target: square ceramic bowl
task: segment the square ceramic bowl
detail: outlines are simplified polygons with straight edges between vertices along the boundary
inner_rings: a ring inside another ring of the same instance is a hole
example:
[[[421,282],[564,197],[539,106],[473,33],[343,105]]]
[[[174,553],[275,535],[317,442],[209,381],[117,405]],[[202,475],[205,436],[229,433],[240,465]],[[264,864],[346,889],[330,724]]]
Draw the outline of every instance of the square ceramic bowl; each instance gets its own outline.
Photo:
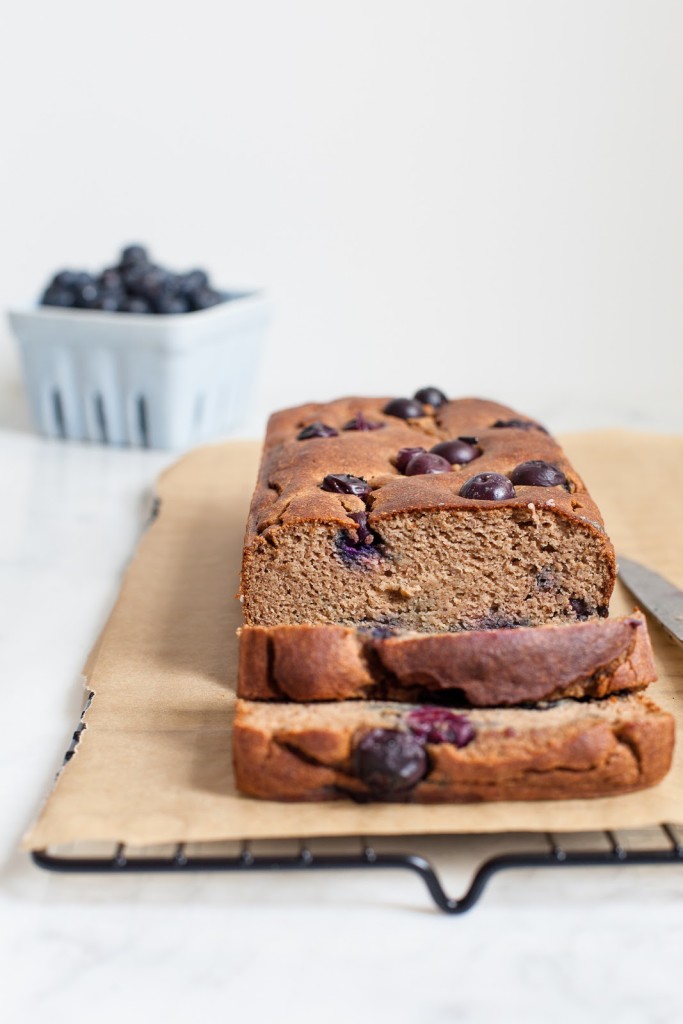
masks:
[[[28,395],[35,424],[46,436],[121,445],[181,449],[219,434],[238,424],[248,408],[271,307],[264,291],[224,292],[226,301],[205,310],[175,315],[143,315],[37,306],[9,311],[9,320],[19,344]]]

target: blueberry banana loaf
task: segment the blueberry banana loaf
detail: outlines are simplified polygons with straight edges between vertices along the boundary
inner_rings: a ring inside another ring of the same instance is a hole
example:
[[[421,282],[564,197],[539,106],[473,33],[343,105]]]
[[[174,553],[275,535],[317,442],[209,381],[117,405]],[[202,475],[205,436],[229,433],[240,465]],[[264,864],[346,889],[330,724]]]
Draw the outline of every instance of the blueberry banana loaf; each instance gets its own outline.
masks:
[[[311,705],[239,701],[233,735],[236,784],[245,795],[271,800],[318,801],[350,796],[356,799],[426,803],[581,798],[622,794],[655,785],[667,773],[671,762],[674,727],[673,718],[640,694],[633,694],[586,702],[567,700],[542,708],[475,709],[464,714],[440,707],[358,701]]]
[[[476,706],[505,706],[566,698],[603,697],[616,692],[643,688],[657,678],[645,618],[637,611],[628,617],[517,629],[434,634],[393,632],[386,627],[363,629],[337,625],[246,626],[241,630],[237,696],[254,700],[306,702],[357,699],[467,703]]]
[[[569,622],[606,616],[615,578],[615,555],[598,510],[563,451],[542,426],[504,406],[480,399],[447,400],[438,390],[429,387],[411,399],[349,398],[282,411],[271,417],[247,526],[240,591],[247,625],[338,623],[351,626],[382,625],[420,632],[475,630]]]

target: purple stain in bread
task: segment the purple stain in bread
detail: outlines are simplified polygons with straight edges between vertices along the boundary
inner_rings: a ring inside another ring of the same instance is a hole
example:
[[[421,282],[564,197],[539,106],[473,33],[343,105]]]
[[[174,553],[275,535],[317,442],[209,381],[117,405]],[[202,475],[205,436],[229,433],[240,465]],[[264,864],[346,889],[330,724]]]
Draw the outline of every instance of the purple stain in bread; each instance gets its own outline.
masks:
[[[427,774],[428,763],[423,744],[412,734],[393,729],[375,728],[363,736],[356,745],[352,757],[352,764],[355,775],[362,780],[373,794],[380,796],[403,792],[412,788]]]
[[[591,617],[594,612],[585,600],[581,598],[570,598],[569,602],[576,615],[579,620],[585,620]]]
[[[534,421],[518,419],[511,419],[509,420],[497,420],[492,424],[492,428],[508,428],[526,430],[538,430],[549,435],[549,431],[542,425]]]
[[[377,546],[379,539],[377,535],[369,529],[367,512],[361,511],[353,513],[348,513],[348,517],[353,520],[357,527],[355,539],[349,531],[340,531],[335,540],[336,550],[347,565],[357,568],[367,568],[376,563],[381,556],[381,552]]]
[[[450,743],[460,748],[467,746],[475,737],[475,729],[470,719],[465,714],[457,714],[445,708],[436,706],[420,706],[406,715],[406,724],[409,730],[420,742],[433,744]]]
[[[360,410],[355,417],[348,421],[342,428],[343,431],[372,431],[383,428],[386,425],[382,422],[374,422],[367,419]]]
[[[609,615],[609,610],[607,606],[601,605],[597,609],[597,613],[600,618],[607,618]]]

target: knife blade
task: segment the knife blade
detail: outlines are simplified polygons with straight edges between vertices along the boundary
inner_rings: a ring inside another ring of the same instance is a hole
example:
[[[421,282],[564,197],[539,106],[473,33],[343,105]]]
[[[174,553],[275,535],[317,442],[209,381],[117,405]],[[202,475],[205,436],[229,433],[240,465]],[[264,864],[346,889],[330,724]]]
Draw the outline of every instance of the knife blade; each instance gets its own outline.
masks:
[[[619,578],[645,608],[649,612],[656,618],[663,627],[679,644],[683,645],[683,592],[664,577],[635,561],[618,556]]]

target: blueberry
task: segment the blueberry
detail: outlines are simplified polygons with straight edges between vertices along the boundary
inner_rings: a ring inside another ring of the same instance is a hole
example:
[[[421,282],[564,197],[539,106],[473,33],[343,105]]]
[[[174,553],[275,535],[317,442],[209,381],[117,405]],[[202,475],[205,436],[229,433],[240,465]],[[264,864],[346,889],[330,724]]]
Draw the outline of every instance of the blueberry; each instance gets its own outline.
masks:
[[[325,477],[321,486],[323,490],[335,493],[351,494],[362,497],[370,493],[371,489],[370,485],[363,479],[349,474],[330,474]]]
[[[413,457],[418,454],[425,454],[426,452],[423,447],[406,447],[400,449],[396,457],[395,464],[400,473],[404,473],[408,464]]]
[[[184,294],[192,294],[209,288],[209,281],[207,273],[203,270],[199,269],[195,269],[179,276],[179,290]]]
[[[77,284],[82,283],[79,279],[80,277],[80,273],[75,271],[63,270],[54,275],[50,284],[50,288],[56,287],[70,289],[74,288]]]
[[[547,434],[549,433],[545,427],[538,423],[533,421],[517,419],[512,419],[508,420],[498,420],[492,424],[492,428],[511,428],[525,430],[531,430],[535,429]]]
[[[219,304],[225,301],[223,295],[219,292],[210,288],[204,288],[192,293],[191,298],[191,308],[196,311],[210,308]]]
[[[357,529],[358,543],[362,545],[369,545],[374,543],[375,537],[373,533],[368,527],[368,516],[366,511],[360,511],[359,512],[349,513],[349,518],[353,520],[357,525]]]
[[[462,438],[458,438],[453,440],[441,442],[431,448],[431,452],[442,457],[452,464],[466,464],[481,456],[481,449],[469,441]]]
[[[44,293],[41,299],[41,305],[55,307],[70,308],[75,305],[75,300],[74,293],[72,289],[52,284]]]
[[[513,484],[546,487],[565,485],[567,481],[565,474],[555,466],[543,460],[531,460],[520,464],[510,473],[510,478]]]
[[[461,748],[469,744],[475,738],[475,730],[473,724],[466,715],[454,713],[448,709],[434,706],[422,706],[412,711],[407,715],[406,723],[411,733],[421,742],[434,744],[445,743],[451,743]]]
[[[165,292],[172,292],[173,277],[161,267],[155,266],[145,267],[137,279],[132,284],[127,280],[127,287],[133,292],[154,302]]]
[[[166,294],[162,292],[156,300],[154,304],[155,309],[158,314],[167,315],[176,315],[186,313],[190,310],[187,301],[183,297],[170,294]]]
[[[98,279],[98,284],[104,291],[119,291],[123,290],[124,286],[123,278],[119,270],[115,268],[108,268],[101,273]]]
[[[99,291],[97,285],[91,280],[86,283],[77,286],[74,293],[75,297],[75,305],[81,308],[93,308],[99,297]]]
[[[120,310],[123,300],[119,293],[108,291],[100,291],[91,308],[109,312],[115,312]]]
[[[121,311],[136,314],[150,314],[154,311],[151,305],[145,298],[132,296],[124,299],[121,304]]]
[[[441,390],[430,386],[422,388],[415,393],[414,398],[420,402],[431,406],[436,409],[448,401],[447,397]]]
[[[297,440],[303,440],[315,438],[325,438],[339,436],[336,429],[319,421],[315,421],[302,429],[297,436]]]
[[[506,477],[496,473],[486,472],[478,474],[466,481],[459,492],[461,497],[477,500],[505,500],[516,496],[515,490],[510,480]]]
[[[147,250],[142,245],[134,244],[126,247],[121,251],[120,265],[123,267],[129,267],[138,264],[145,264],[149,262]]]
[[[374,422],[367,419],[360,410],[354,418],[348,421],[341,429],[345,431],[371,431],[383,428],[385,424],[381,422]]]
[[[355,773],[367,786],[370,791],[378,795],[390,794],[404,791],[413,787],[426,775],[428,766],[427,758],[422,744],[413,735],[392,729],[376,728],[366,734],[357,745],[353,754],[353,768]]]
[[[405,475],[409,476],[431,474],[439,474],[451,472],[451,464],[439,455],[425,452],[416,454],[409,461],[405,469]]]
[[[425,411],[421,403],[413,399],[402,398],[398,398],[390,401],[383,410],[385,414],[394,416],[404,419],[418,418],[425,415]]]
[[[576,615],[579,620],[584,620],[589,618],[593,613],[587,602],[581,598],[571,598],[569,602]]]

